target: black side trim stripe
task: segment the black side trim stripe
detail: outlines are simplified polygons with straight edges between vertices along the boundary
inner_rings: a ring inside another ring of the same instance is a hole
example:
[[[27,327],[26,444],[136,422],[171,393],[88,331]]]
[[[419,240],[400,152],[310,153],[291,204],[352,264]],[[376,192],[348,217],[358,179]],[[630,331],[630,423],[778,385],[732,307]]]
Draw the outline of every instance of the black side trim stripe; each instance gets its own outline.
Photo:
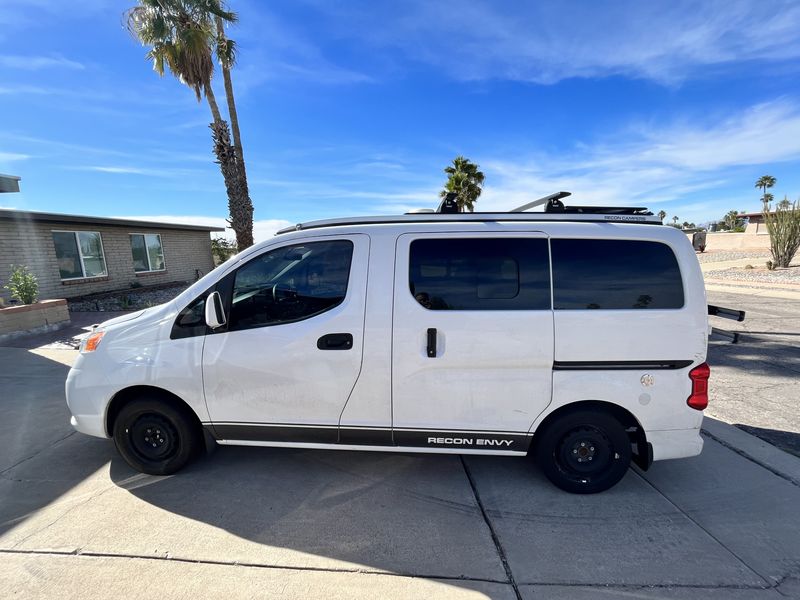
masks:
[[[471,431],[413,430],[394,430],[383,428],[369,429],[362,427],[353,428],[329,426],[310,426],[292,425],[215,423],[209,430],[219,440],[359,445],[374,446],[392,446],[481,450],[490,451],[506,450],[521,452],[527,452],[532,439],[532,434],[523,432],[507,433]]]
[[[671,370],[684,368],[692,364],[693,360],[657,360],[655,361],[554,361],[553,366],[553,370],[652,370],[656,369],[667,370]]]
[[[394,433],[395,444],[399,446],[411,447],[444,448],[494,451],[499,450],[527,452],[533,437],[525,433],[515,434],[503,434],[474,432],[470,433],[443,431],[396,431]]]
[[[271,426],[244,424],[213,424],[213,430],[216,434],[217,439],[227,440],[258,441],[333,444],[338,443],[338,428],[334,427]]]

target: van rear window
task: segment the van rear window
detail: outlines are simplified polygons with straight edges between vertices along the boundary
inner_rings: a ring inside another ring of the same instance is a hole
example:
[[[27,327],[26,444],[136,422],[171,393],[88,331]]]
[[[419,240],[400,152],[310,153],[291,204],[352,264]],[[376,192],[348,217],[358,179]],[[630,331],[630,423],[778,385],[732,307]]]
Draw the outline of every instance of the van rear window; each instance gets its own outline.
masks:
[[[684,306],[684,293],[680,269],[676,258],[671,248],[664,243],[632,240],[570,239],[551,239],[553,269],[554,305],[555,310],[598,309],[676,309]]]
[[[409,284],[411,293],[422,307],[432,310],[544,310],[550,308],[550,289],[547,241],[542,238],[505,238],[501,239],[449,238],[445,239],[421,239],[411,242]]]

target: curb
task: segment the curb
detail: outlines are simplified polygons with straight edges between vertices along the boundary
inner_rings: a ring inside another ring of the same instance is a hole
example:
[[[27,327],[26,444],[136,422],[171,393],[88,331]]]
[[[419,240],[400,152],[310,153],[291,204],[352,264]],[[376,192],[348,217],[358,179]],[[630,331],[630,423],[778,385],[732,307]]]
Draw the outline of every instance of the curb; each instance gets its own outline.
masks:
[[[800,458],[786,452],[767,442],[732,425],[709,417],[705,417],[702,426],[702,432],[715,441],[784,479],[796,486],[800,487]]]

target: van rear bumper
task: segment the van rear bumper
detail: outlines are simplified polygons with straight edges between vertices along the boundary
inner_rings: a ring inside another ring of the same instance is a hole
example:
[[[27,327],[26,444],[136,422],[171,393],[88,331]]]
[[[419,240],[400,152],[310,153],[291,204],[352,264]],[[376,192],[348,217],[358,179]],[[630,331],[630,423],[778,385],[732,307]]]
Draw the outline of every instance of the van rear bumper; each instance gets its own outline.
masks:
[[[649,431],[646,432],[647,441],[652,445],[654,461],[690,457],[699,455],[703,447],[703,440],[700,434],[700,428],[673,430]]]

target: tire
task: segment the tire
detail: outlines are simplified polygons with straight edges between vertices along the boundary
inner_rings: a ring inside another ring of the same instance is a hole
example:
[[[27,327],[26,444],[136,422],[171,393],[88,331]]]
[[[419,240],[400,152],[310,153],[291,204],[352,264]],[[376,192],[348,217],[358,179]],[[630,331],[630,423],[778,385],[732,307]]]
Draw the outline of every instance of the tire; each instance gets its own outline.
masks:
[[[601,412],[584,410],[568,413],[551,422],[536,441],[535,457],[540,467],[551,482],[561,489],[570,493],[587,494],[602,492],[614,486],[624,477],[630,465],[632,453],[630,440],[623,425],[611,415]]]
[[[198,454],[202,444],[202,432],[187,410],[182,410],[160,400],[143,398],[131,401],[121,409],[114,423],[113,437],[117,450],[129,465],[140,472],[153,475],[171,475],[179,470]]]

